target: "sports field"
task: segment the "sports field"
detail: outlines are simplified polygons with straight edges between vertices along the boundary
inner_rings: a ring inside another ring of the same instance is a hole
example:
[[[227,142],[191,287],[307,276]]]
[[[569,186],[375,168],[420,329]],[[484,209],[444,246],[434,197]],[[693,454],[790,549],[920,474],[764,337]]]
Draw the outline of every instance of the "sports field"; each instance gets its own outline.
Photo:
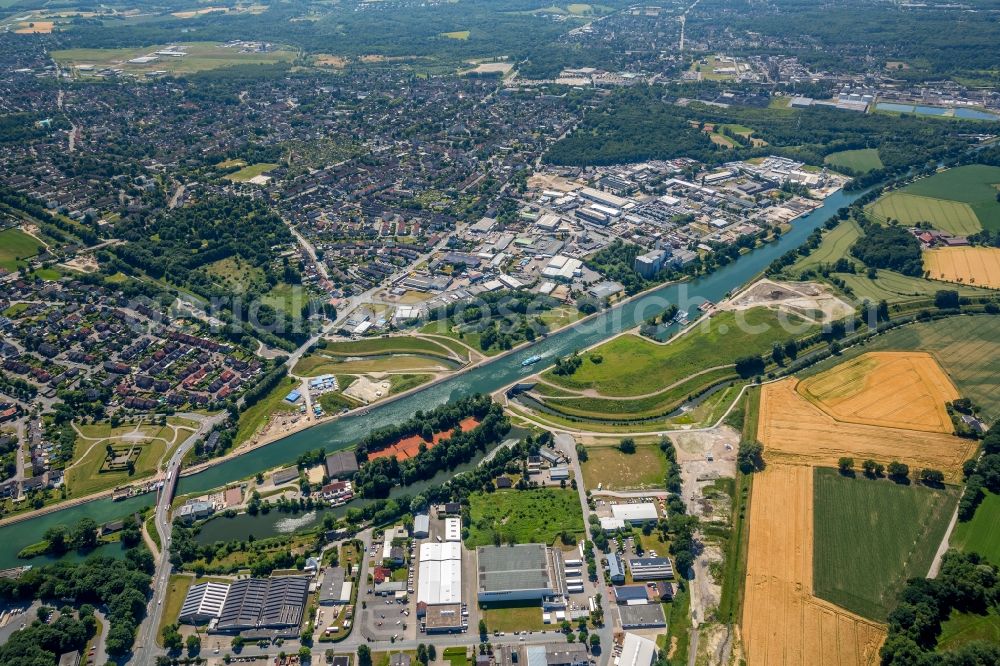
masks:
[[[881,160],[877,149],[873,148],[848,150],[831,153],[824,158],[824,163],[834,167],[846,167],[858,173],[867,173],[872,170],[882,168],[883,164]]]
[[[814,479],[814,591],[817,596],[871,619],[883,621],[896,602],[896,596],[908,578],[926,576],[956,506],[960,489],[954,486],[932,489],[918,484],[902,485],[886,480],[872,480],[859,476],[850,479],[833,469],[817,468]]]
[[[747,663],[751,665],[832,664],[878,664],[878,650],[885,638],[885,630],[882,626],[813,596],[813,471],[810,467],[775,464],[769,464],[765,470],[754,475],[750,512],[746,586],[741,627]]]
[[[954,431],[951,420],[944,404],[960,397],[957,390],[932,356],[926,353],[912,352],[872,352],[843,363],[834,368],[800,382],[797,389],[800,394],[838,421],[950,434]]]
[[[983,556],[995,565],[1000,566],[1000,496],[986,491],[986,495],[970,521],[957,523],[950,541],[951,546],[960,550],[976,552]]]
[[[924,267],[931,279],[968,284],[996,289],[1000,289],[1000,248],[967,246],[938,248],[923,252]]]
[[[732,363],[740,356],[769,353],[775,342],[801,337],[815,330],[815,326],[798,317],[761,308],[735,312],[721,312],[693,328],[682,337],[668,344],[657,344],[639,336],[630,334],[619,336],[582,355],[582,364],[571,376],[559,376],[549,370],[542,376],[548,381],[569,389],[592,390],[609,397],[642,395],[660,390],[692,374],[718,366]],[[592,358],[599,358],[601,362],[595,363]]]
[[[819,246],[808,255],[801,258],[791,266],[790,271],[795,274],[800,274],[807,269],[816,268],[822,264],[832,264],[841,258],[848,257],[848,251],[861,234],[860,226],[853,219],[849,219],[842,222],[832,230],[825,234]]]
[[[495,544],[495,535],[504,543],[540,543],[553,544],[562,532],[567,531],[578,536],[584,533],[583,517],[577,490],[554,488],[537,488],[523,491],[513,490],[497,491],[490,493],[480,492],[470,495],[470,514],[469,535],[465,540],[466,548]]]
[[[912,226],[922,222],[929,222],[935,229],[961,236],[973,234],[982,229],[980,222],[971,206],[967,203],[911,194],[905,190],[888,193],[869,206],[868,210],[873,216],[881,221],[894,220],[905,226]]]
[[[1000,182],[1000,167],[981,165],[968,165],[947,170],[916,182],[901,190],[909,194],[967,203],[971,207],[983,228],[991,230],[1000,230],[1000,204],[997,200],[997,187]]]
[[[869,351],[888,350],[922,350],[932,353],[957,387],[962,396],[970,398],[978,406],[981,415],[989,424],[1000,418],[1000,361],[1000,317],[989,315],[952,317],[935,321],[912,324],[890,331],[875,338],[862,347],[849,349],[841,357],[822,362],[804,372],[803,376],[817,373],[843,361]]]
[[[613,490],[663,488],[666,474],[666,459],[656,443],[637,444],[635,454],[625,454],[615,445],[587,446],[588,460],[581,463],[585,488],[592,491],[602,484],[604,489]]]
[[[858,461],[871,458],[884,464],[896,460],[909,464],[913,470],[928,468],[941,470],[951,482],[961,479],[961,466],[975,451],[976,443],[947,434],[849,423],[836,420],[802,397],[796,390],[797,378],[788,379],[762,386],[759,431],[759,439],[764,445],[768,460],[781,463],[835,467],[841,456],[852,456]]]
[[[24,260],[34,256],[44,247],[37,239],[17,229],[11,228],[0,231],[0,267],[12,272],[17,270],[20,266],[25,265]]]

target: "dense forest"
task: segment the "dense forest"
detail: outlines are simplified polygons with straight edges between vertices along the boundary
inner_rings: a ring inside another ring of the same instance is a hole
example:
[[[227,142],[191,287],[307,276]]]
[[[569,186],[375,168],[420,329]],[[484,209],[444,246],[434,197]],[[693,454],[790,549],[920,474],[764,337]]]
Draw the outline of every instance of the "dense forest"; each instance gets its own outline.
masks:
[[[154,563],[151,555],[143,546],[127,550],[124,558],[94,556],[81,563],[60,562],[33,568],[16,579],[0,578],[0,599],[23,602],[30,599],[57,600],[61,603],[70,603],[80,608],[80,616],[86,616],[86,606],[104,608],[110,623],[106,646],[108,653],[114,657],[123,657],[131,649],[135,632],[145,613]],[[23,636],[0,647],[0,664],[55,664],[58,656],[53,650],[69,646],[77,650],[87,638],[75,624],[53,625],[66,631],[56,636],[44,625],[23,630]],[[92,624],[88,635],[93,633]]]
[[[889,269],[910,276],[923,276],[923,267],[920,243],[907,229],[896,226],[886,226],[870,223],[865,225],[865,233],[855,243],[850,253],[869,267]]]
[[[779,109],[731,106],[726,108],[695,103],[680,106],[674,103],[677,96],[663,97],[659,88],[636,86],[611,95],[605,103],[589,113],[576,131],[553,146],[545,156],[547,162],[562,165],[602,165],[685,156],[710,164],[768,154],[777,154],[819,165],[827,154],[850,149],[877,148],[885,167],[872,174],[877,179],[959,154],[970,145],[971,138],[960,133],[964,126],[906,115],[860,114],[825,108]],[[724,148],[712,143],[709,134],[701,130],[704,123],[741,125],[752,128],[754,137],[766,141],[768,146]],[[1000,132],[1000,123],[985,123],[976,127],[985,132]]]

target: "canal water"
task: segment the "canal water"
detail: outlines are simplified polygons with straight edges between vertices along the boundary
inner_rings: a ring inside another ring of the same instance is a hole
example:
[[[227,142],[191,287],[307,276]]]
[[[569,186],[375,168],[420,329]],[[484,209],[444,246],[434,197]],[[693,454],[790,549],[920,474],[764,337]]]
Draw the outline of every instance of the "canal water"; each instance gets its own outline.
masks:
[[[839,191],[826,199],[820,207],[793,222],[792,228],[776,242],[754,250],[708,276],[685,283],[666,285],[540,340],[528,347],[422,389],[395,401],[373,406],[364,413],[351,414],[295,434],[180,480],[176,492],[183,494],[206,491],[293,461],[302,453],[323,447],[328,452],[349,447],[373,429],[405,421],[418,410],[427,410],[455,399],[475,393],[490,393],[538,371],[559,357],[601,341],[638,324],[672,304],[689,313],[692,320],[699,315],[698,306],[706,301],[718,301],[753,278],[784,253],[801,245],[812,231],[820,226],[840,208],[848,205],[864,193]],[[56,524],[71,525],[85,515],[100,523],[119,518],[138,507],[153,503],[154,495],[150,494],[119,503],[107,499],[91,502],[0,528],[4,547],[0,553],[0,569],[25,563],[16,559],[16,553],[25,546],[41,540],[45,529]],[[522,361],[535,354],[543,356],[543,363],[524,367]]]

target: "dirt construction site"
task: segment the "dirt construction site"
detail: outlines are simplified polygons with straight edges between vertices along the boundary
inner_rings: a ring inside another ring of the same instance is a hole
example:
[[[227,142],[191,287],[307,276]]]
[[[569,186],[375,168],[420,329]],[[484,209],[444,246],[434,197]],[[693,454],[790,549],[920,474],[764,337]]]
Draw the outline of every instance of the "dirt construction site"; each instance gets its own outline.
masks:
[[[761,386],[758,438],[764,446],[765,469],[754,476],[750,507],[747,572],[741,630],[747,661],[751,666],[776,664],[876,664],[886,628],[813,595],[813,490],[814,466],[836,467],[840,457],[871,458],[884,464],[896,460],[909,464],[914,474],[921,468],[940,469],[950,481],[960,478],[962,463],[975,453],[975,442],[952,436],[951,422],[943,404],[958,397],[957,389],[929,354],[905,352],[868,353],[805,380],[789,378]]]
[[[1000,248],[980,247],[949,247],[932,249],[923,253],[924,267],[930,278],[996,289],[1000,289]]]
[[[854,307],[845,302],[832,293],[828,287],[814,283],[784,283],[763,279],[758,281],[720,307],[725,310],[745,310],[755,307],[767,307],[784,313],[797,315],[815,323],[832,322],[854,314]]]

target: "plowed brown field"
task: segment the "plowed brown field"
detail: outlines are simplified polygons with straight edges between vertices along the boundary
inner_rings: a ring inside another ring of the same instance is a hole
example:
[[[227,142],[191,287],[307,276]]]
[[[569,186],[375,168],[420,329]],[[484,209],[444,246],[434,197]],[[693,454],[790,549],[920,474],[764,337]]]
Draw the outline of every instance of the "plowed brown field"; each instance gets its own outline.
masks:
[[[930,250],[923,252],[924,267],[930,278],[992,288],[1000,288],[1000,248],[974,247],[949,247]]]
[[[813,492],[813,469],[807,466],[771,464],[754,478],[751,507],[746,589],[742,619],[742,634],[746,650],[747,663],[753,666],[794,666],[802,664],[875,664],[878,660],[878,650],[885,638],[885,627],[812,596]]]
[[[954,429],[944,404],[961,396],[932,355],[921,352],[872,352],[841,364],[825,372],[801,381],[797,388],[798,392],[835,419],[845,422],[950,434]]]

